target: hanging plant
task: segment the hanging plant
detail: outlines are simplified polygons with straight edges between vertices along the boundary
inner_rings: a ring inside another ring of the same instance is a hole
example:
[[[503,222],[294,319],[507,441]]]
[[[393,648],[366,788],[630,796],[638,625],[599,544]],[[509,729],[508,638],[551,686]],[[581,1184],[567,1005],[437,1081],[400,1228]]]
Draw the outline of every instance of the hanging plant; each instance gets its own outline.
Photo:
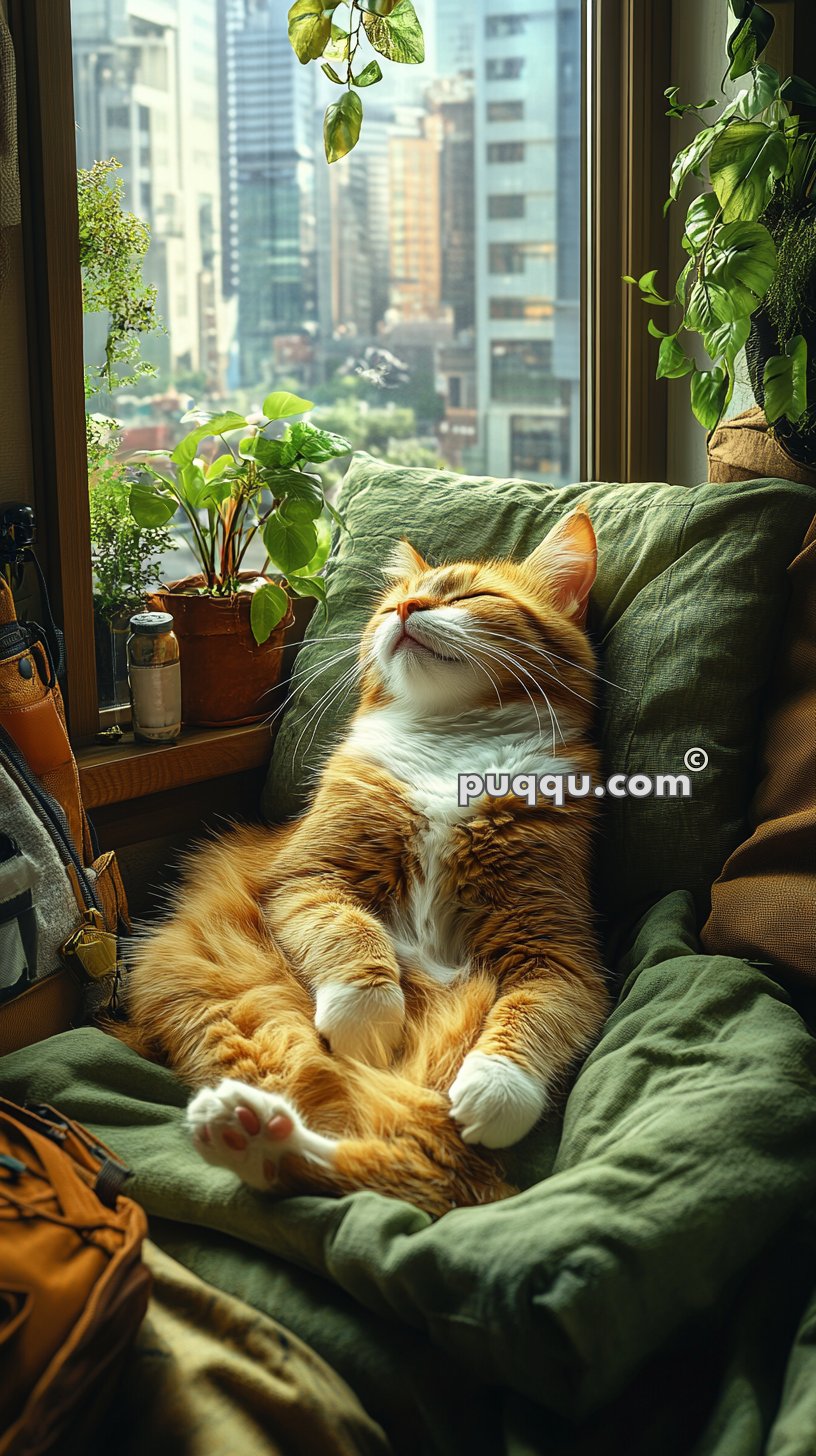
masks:
[[[388,60],[402,64],[420,64],[425,58],[424,34],[412,0],[370,0],[365,6],[358,0],[295,0],[288,13],[288,32],[291,45],[302,64],[319,61],[323,72],[344,93],[326,109],[323,132],[327,162],[333,163],[350,152],[359,140],[363,117],[363,102],[358,92],[381,81],[384,74],[376,55],[365,61],[366,45]]]
[[[690,177],[703,177],[711,188],[690,202],[681,242],[687,258],[671,296],[665,298],[656,286],[656,269],[625,281],[638,287],[643,301],[650,307],[675,311],[666,329],[650,319],[648,331],[660,341],[657,378],[689,377],[692,412],[706,429],[715,428],[734,393],[736,357],[746,348],[755,396],[779,435],[800,442],[799,453],[812,451],[816,408],[814,369],[816,317],[816,123],[793,112],[802,107],[809,119],[816,104],[816,87],[797,76],[782,80],[776,70],[759,60],[774,30],[773,16],[751,0],[728,0],[737,24],[728,38],[729,78],[748,77],[747,83],[713,120],[702,118],[717,102],[681,103],[676,86],[666,90],[670,117],[696,116],[703,124],[694,139],[673,160],[667,209],[677,203]],[[711,368],[701,368],[689,351],[690,334],[701,337]]]

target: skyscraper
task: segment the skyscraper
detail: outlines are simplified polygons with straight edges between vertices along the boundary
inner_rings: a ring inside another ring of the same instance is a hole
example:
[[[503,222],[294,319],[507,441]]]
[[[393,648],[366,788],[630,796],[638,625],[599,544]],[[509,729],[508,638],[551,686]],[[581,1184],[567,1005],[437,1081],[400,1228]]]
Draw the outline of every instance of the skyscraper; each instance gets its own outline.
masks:
[[[498,476],[513,474],[563,483],[578,474],[579,367],[578,348],[580,157],[580,0],[526,0],[522,11],[517,0],[480,0],[475,11],[477,258],[477,381],[483,469]]]
[[[145,338],[141,352],[160,366],[165,387],[174,372],[202,371],[212,389],[219,386],[222,361],[220,347],[220,240],[217,227],[220,203],[218,154],[215,0],[106,0],[72,0],[72,17],[78,164],[84,167],[113,156],[121,163],[125,206],[149,224],[152,239],[144,269],[145,278],[158,286],[158,308],[167,332]],[[101,321],[93,319],[90,331],[101,337]]]
[[[460,0],[436,0],[435,35],[436,44],[434,62],[437,76],[450,76],[472,73],[474,64],[475,31],[480,7],[478,3],[464,3]]]
[[[221,99],[221,160],[225,294],[237,294],[236,339],[239,383],[259,387],[271,378],[275,367],[275,338],[317,325],[315,213],[314,66],[301,66],[290,46],[283,10],[278,0],[218,0],[222,76]]]

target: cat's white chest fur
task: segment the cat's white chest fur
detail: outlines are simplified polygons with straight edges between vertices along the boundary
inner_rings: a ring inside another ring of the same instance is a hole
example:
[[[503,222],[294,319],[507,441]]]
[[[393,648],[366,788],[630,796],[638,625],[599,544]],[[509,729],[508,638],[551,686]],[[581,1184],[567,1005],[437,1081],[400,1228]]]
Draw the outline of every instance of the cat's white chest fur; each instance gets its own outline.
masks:
[[[548,751],[529,703],[467,713],[452,721],[421,721],[395,703],[362,715],[355,721],[344,747],[348,752],[377,763],[402,784],[407,798],[421,819],[414,846],[420,872],[413,877],[405,904],[395,908],[389,925],[399,959],[409,965],[417,965],[438,980],[448,982],[467,972],[464,913],[448,888],[456,827],[474,815],[483,800],[475,799],[468,805],[459,805],[459,775],[570,773],[572,764]]]

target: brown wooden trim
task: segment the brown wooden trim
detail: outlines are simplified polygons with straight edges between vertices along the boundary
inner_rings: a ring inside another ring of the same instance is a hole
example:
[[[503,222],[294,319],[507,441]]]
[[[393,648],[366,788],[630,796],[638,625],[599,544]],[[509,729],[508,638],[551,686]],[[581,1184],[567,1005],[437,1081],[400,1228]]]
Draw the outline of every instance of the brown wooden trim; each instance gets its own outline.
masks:
[[[117,746],[90,746],[77,752],[83,800],[87,810],[153,795],[162,791],[263,767],[268,760],[273,740],[271,725],[267,722],[245,727],[217,730],[184,730],[175,744],[151,745],[134,742],[131,733]]]
[[[70,0],[9,0],[9,20],[17,59],[20,151],[35,479],[35,500],[40,532],[48,537],[49,582],[55,610],[65,634],[68,665],[66,694],[70,729],[74,741],[88,740],[97,730],[98,720],[93,628],[84,389],[83,327],[77,205]]]
[[[126,888],[130,897],[129,856],[123,853],[127,849],[161,840],[195,843],[208,832],[222,830],[235,822],[260,822],[259,804],[263,785],[263,770],[258,768],[207,781],[206,793],[200,784],[187,784],[141,798],[102,806],[93,811],[93,822],[102,851],[113,849],[120,855]],[[157,872],[165,874],[166,859],[157,862]]]
[[[646,332],[648,315],[635,292],[621,282],[623,273],[638,275],[650,267],[657,267],[665,283],[669,246],[668,226],[661,210],[668,188],[669,134],[662,92],[670,82],[670,7],[645,0],[593,0],[590,19],[590,174],[592,217],[590,232],[590,281],[593,327],[588,367],[591,371],[591,452],[589,473],[593,478],[619,480],[660,479],[666,475],[666,387],[655,380],[656,343]]]

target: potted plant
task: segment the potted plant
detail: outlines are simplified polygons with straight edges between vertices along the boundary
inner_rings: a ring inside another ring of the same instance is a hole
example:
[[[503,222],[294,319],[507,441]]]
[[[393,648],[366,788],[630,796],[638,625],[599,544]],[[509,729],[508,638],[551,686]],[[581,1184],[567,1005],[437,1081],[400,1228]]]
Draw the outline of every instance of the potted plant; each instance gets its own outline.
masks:
[[[130,484],[124,475],[124,468],[114,457],[119,435],[114,421],[91,415],[87,419],[89,454],[89,496],[91,555],[93,574],[94,636],[100,707],[109,707],[128,702],[126,640],[130,615],[142,607],[151,589],[159,582],[163,560],[176,546],[165,527],[144,528],[135,522],[128,508]]]
[[[674,297],[664,298],[656,288],[656,269],[625,281],[638,286],[647,305],[677,310],[676,321],[665,331],[650,319],[648,329],[660,342],[656,377],[690,377],[692,411],[706,429],[716,427],[733,394],[736,358],[745,350],[752,388],[770,426],[790,455],[807,464],[816,462],[816,87],[796,76],[782,81],[777,71],[759,60],[775,27],[771,13],[751,0],[728,0],[736,22],[728,40],[729,78],[747,77],[745,85],[673,160],[668,207],[676,201],[690,176],[704,177],[710,187],[688,207],[682,242],[688,258],[676,283]],[[717,102],[680,103],[676,86],[666,90],[671,118],[694,114],[699,118]],[[686,348],[688,335],[699,335],[712,364],[702,369]]]
[[[211,726],[259,721],[269,710],[269,693],[279,679],[284,635],[292,620],[291,596],[312,597],[325,604],[325,586],[319,574],[330,553],[331,519],[340,520],[327,498],[315,466],[350,453],[349,441],[297,418],[312,408],[312,402],[280,390],[265,397],[262,417],[252,423],[231,411],[212,416],[196,410],[184,418],[198,421],[167,457],[162,451],[142,452],[130,488],[129,507],[133,520],[142,527],[166,527],[175,517],[183,521],[200,569],[198,574],[166,585],[150,599],[155,606],[172,613],[181,651],[183,719],[189,724]],[[260,543],[263,558],[258,569],[248,570],[247,553]],[[168,468],[158,469],[157,457],[167,461]],[[287,422],[281,434],[269,434]]]

